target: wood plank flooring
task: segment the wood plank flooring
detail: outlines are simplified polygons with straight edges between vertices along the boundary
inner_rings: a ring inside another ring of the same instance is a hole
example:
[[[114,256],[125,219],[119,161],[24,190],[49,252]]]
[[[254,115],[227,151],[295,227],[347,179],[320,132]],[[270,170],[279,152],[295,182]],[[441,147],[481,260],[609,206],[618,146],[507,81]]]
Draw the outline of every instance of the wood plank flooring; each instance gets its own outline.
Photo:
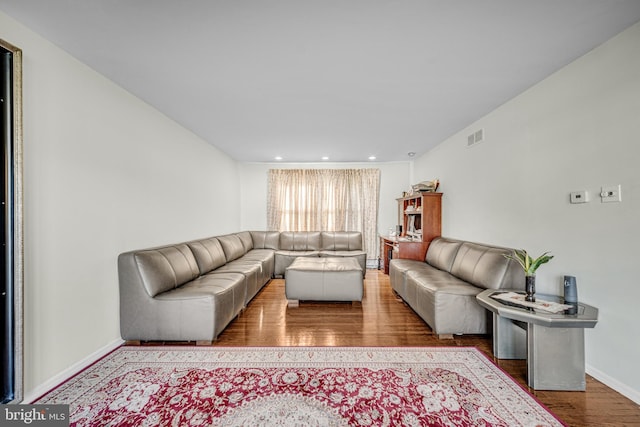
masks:
[[[288,308],[284,292],[284,279],[274,279],[257,295],[244,312],[229,325],[213,345],[218,346],[475,346],[486,354],[564,422],[571,426],[640,426],[640,406],[599,382],[587,376],[587,392],[534,391],[526,386],[526,361],[497,360],[493,358],[491,337],[482,335],[457,336],[453,339],[439,340],[431,330],[402,300],[397,298],[391,289],[388,276],[377,270],[368,270],[365,281],[365,295],[361,306],[353,306],[349,303],[325,303],[301,302],[299,307]],[[156,342],[143,345],[161,345],[165,343]]]

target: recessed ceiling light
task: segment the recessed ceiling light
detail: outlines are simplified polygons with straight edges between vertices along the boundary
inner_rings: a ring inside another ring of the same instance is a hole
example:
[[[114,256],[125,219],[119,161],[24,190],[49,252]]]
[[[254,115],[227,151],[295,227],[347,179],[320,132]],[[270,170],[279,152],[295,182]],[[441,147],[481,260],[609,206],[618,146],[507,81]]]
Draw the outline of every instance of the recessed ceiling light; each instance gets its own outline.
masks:
[[[416,153],[414,152],[409,152],[406,154],[410,157],[416,156],[415,155]]]
[[[367,158],[370,160],[376,160],[376,156],[372,155]]]
[[[329,157],[328,156],[324,156],[323,155],[322,160],[329,160]]]
[[[283,157],[281,156],[277,156],[276,155],[275,160],[280,161],[278,160],[283,160]]]

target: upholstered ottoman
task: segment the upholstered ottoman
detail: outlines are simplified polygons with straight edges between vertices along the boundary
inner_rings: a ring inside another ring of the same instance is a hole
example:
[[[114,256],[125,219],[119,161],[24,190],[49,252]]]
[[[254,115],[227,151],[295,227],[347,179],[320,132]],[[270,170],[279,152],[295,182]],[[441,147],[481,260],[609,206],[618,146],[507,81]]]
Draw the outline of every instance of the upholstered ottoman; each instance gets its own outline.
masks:
[[[322,257],[315,258],[301,257],[295,259],[285,271],[285,294],[290,306],[297,306],[300,300],[323,301],[344,301],[361,302],[363,295],[363,274],[359,262],[354,258]]]

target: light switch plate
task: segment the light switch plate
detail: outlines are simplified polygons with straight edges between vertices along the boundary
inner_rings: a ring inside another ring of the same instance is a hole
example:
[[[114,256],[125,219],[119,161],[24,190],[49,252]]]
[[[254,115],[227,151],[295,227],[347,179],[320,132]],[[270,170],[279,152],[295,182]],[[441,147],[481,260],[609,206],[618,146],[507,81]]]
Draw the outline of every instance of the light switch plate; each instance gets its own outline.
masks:
[[[600,195],[603,203],[616,202],[621,202],[621,185],[613,185],[611,186],[602,186]]]

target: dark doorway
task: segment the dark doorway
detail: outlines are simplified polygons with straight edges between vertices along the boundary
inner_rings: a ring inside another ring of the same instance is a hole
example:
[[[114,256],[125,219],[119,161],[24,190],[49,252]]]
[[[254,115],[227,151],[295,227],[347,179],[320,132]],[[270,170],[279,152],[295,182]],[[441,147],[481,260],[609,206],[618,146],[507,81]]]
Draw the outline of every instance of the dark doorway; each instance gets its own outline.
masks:
[[[0,188],[0,339],[2,346],[0,353],[2,364],[0,379],[1,403],[18,402],[22,397],[22,275],[21,210],[21,190],[17,190],[21,180],[21,113],[18,107],[21,101],[20,85],[15,83],[21,82],[21,67],[15,65],[21,61],[21,52],[0,40],[0,173],[2,180]]]
[[[2,403],[13,401],[15,390],[14,365],[14,316],[12,266],[12,245],[10,232],[13,228],[13,218],[10,210],[11,200],[11,160],[7,155],[11,153],[12,134],[12,98],[11,94],[12,82],[12,53],[0,47],[0,80],[0,105],[1,123],[0,127],[2,147],[0,154],[0,162],[2,181],[0,200],[0,216],[2,224],[0,228],[0,295],[2,302],[0,325],[1,331],[2,353]]]

